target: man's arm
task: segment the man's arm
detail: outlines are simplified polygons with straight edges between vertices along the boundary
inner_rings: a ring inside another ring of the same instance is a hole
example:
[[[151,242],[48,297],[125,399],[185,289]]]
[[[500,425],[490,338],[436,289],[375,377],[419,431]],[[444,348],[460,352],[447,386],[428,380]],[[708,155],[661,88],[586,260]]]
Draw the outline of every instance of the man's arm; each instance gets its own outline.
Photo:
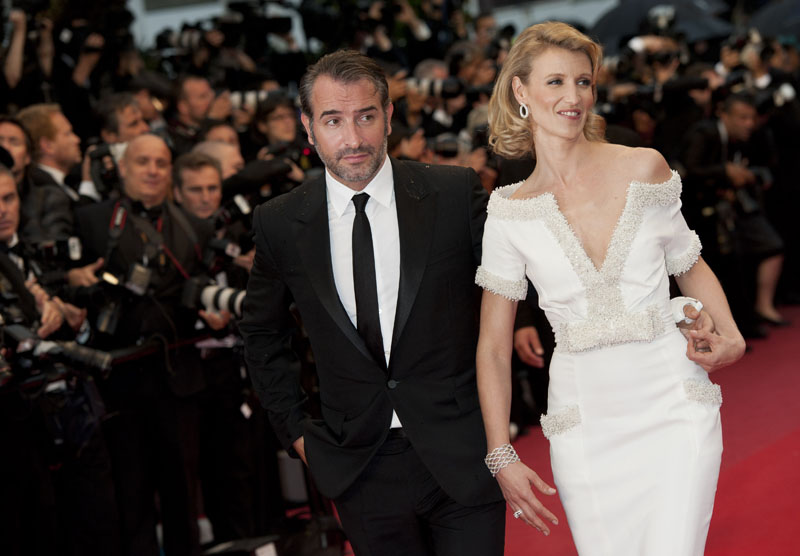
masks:
[[[469,216],[470,228],[473,250],[476,266],[480,264],[481,260],[483,232],[485,222],[487,214],[486,210],[488,199],[487,191],[482,187],[480,180],[474,170],[468,169],[466,173],[468,177],[468,186],[466,189],[469,194]]]
[[[290,345],[296,324],[289,310],[292,296],[281,276],[269,247],[263,224],[267,217],[263,206],[255,210],[254,225],[256,251],[243,308],[243,317],[238,326],[245,342],[245,357],[255,389],[268,413],[272,425],[280,442],[289,453],[300,455],[293,446],[303,435],[302,423],[307,418],[303,408],[307,399],[299,383],[300,361]]]

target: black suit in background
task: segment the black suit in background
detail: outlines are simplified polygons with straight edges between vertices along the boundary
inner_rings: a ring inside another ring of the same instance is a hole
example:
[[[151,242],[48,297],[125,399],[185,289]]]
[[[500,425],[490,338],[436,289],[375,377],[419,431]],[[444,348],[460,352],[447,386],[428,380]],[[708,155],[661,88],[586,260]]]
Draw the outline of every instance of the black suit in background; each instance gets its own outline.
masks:
[[[163,351],[114,366],[108,378],[100,384],[110,417],[104,424],[109,447],[119,510],[123,553],[132,556],[156,556],[160,553],[155,531],[158,520],[154,500],[156,490],[159,496],[164,552],[168,555],[200,555],[197,519],[198,413],[197,396],[205,385],[198,352],[191,343],[170,353],[168,367]],[[131,213],[150,219],[156,229],[160,218],[164,243],[191,277],[203,272],[197,245],[174,215],[179,209],[166,203],[147,210],[139,203],[131,202],[129,215],[115,249],[108,255],[109,226],[117,201],[110,200],[76,210],[76,220],[86,262],[106,257],[105,270],[117,276],[126,277],[132,264],[143,261],[145,247],[141,230],[137,230]],[[168,259],[160,266],[157,257],[150,257],[150,264],[153,274],[153,292],[146,297],[124,294],[122,314],[115,334],[97,339],[94,347],[109,350],[133,346],[139,339],[159,334],[170,344],[193,338],[197,312],[180,308],[180,296],[185,280],[176,266]],[[201,250],[211,232],[211,228],[185,214],[185,222],[191,224]],[[97,307],[90,308],[90,318],[97,316]]]
[[[373,479],[381,472],[379,462],[411,445],[403,461],[420,467],[421,481],[431,481],[460,505],[491,507],[471,531],[461,531],[461,554],[492,554],[485,547],[498,542],[476,537],[498,535],[502,554],[504,504],[498,486],[485,467],[486,441],[479,407],[475,375],[478,297],[473,280],[479,261],[487,195],[473,172],[462,168],[430,166],[392,160],[400,244],[400,280],[390,362],[386,372],[372,355],[343,308],[333,279],[325,177],[316,178],[255,210],[256,255],[240,327],[246,341],[246,356],[253,381],[281,443],[293,453],[292,443],[303,435],[310,470],[321,492],[337,502],[351,542],[363,532],[349,528],[342,503],[359,496],[364,506],[392,507],[421,484],[392,485]],[[304,411],[305,396],[298,384],[299,361],[289,346],[294,323],[287,308],[294,301],[308,333],[317,368],[323,420],[309,420]],[[387,544],[364,549],[360,538],[363,553],[383,556],[399,549]],[[403,425],[403,433],[393,433],[387,442],[393,408]],[[356,494],[361,484],[381,486],[379,491]],[[357,528],[372,530],[381,526],[361,522]],[[387,535],[396,534],[398,528],[391,524]]]

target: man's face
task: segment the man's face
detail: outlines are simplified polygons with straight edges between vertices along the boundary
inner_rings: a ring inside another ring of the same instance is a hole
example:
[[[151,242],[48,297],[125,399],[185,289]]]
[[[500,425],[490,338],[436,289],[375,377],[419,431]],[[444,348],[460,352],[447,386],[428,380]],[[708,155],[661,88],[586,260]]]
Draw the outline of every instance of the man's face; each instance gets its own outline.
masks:
[[[196,125],[200,124],[206,116],[214,99],[214,92],[206,79],[202,78],[190,78],[185,81],[183,85],[183,97],[179,103],[178,108],[185,120],[189,123]]]
[[[50,163],[65,172],[69,171],[74,165],[81,162],[80,140],[74,132],[70,123],[62,113],[56,113],[51,115],[51,120],[55,128],[55,134],[52,139],[42,138],[43,152],[47,154]]]
[[[117,112],[118,124],[118,130],[114,137],[108,142],[115,143],[119,142],[123,143],[150,131],[149,126],[143,117],[142,112],[138,106],[130,105]]]
[[[289,143],[295,140],[297,133],[297,124],[295,111],[287,106],[279,106],[267,116],[265,121],[259,123],[259,128],[267,137],[270,144],[285,142]]]
[[[0,123],[0,145],[10,153],[14,161],[14,165],[11,170],[18,184],[21,181],[25,168],[30,162],[30,157],[27,146],[25,135],[22,129],[13,123],[8,122]]]
[[[234,128],[229,125],[216,125],[208,131],[205,137],[205,141],[216,141],[225,143],[234,146],[238,149],[240,146],[239,138]]]
[[[6,174],[0,174],[0,242],[8,243],[16,232],[19,222],[19,215],[20,201],[15,180]]]
[[[328,76],[324,75],[317,78],[312,91],[313,121],[303,113],[302,120],[311,141],[329,172],[345,185],[357,191],[362,190],[377,173],[386,158],[387,138],[391,130],[390,122],[393,109],[391,104],[383,111],[380,95],[374,85],[366,79],[347,84],[335,81]]]
[[[738,102],[734,102],[727,112],[721,112],[721,119],[731,139],[739,141],[747,141],[755,128],[757,120],[757,113],[755,108],[746,103]]]
[[[219,159],[222,171],[222,180],[227,179],[244,168],[245,164],[240,149],[236,146],[225,144],[220,151],[221,155]]]
[[[162,203],[166,199],[170,184],[171,162],[171,155],[169,149],[161,138],[147,134],[131,140],[119,164],[119,172],[123,182],[125,193],[134,200],[139,200],[149,207]]]
[[[175,199],[189,212],[201,219],[210,218],[219,207],[222,199],[222,192],[221,177],[218,171],[213,166],[204,166],[198,169],[185,169],[181,171],[181,186],[175,188]]]

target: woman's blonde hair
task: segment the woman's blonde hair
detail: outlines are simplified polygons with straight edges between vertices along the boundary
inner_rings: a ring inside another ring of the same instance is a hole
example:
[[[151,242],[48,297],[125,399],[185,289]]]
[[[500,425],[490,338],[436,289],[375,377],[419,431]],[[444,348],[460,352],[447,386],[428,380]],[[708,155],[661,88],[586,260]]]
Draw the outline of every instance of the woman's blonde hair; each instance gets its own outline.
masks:
[[[496,153],[507,158],[521,158],[535,150],[530,121],[519,116],[520,105],[515,98],[512,86],[513,77],[518,76],[523,84],[527,84],[535,59],[547,49],[555,47],[574,52],[583,52],[588,56],[592,69],[592,90],[595,101],[597,97],[596,86],[596,79],[601,64],[602,50],[598,44],[568,24],[557,22],[546,22],[531,26],[522,32],[516,40],[504,62],[489,103],[489,144]],[[584,128],[584,136],[591,141],[605,141],[605,120],[595,113],[589,113]]]

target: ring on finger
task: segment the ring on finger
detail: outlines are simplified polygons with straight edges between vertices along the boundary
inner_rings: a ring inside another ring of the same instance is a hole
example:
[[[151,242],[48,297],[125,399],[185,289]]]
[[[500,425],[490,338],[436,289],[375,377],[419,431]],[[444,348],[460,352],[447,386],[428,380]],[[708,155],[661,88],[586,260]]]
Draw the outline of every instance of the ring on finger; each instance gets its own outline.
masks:
[[[513,514],[513,517],[516,519],[520,518],[523,514],[523,512],[521,509],[517,509]]]

